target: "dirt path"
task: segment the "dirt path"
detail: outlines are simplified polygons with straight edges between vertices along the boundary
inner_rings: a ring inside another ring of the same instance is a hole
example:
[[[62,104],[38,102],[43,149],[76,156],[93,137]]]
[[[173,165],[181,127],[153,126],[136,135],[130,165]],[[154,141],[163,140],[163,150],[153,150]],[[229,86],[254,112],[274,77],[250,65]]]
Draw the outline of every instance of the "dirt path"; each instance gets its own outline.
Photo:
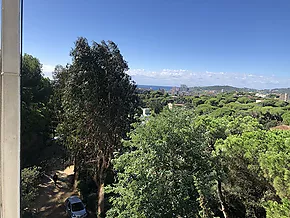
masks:
[[[38,213],[38,217],[55,218],[62,218],[67,217],[65,214],[64,201],[69,197],[73,195],[79,195],[76,193],[72,192],[72,182],[74,170],[73,166],[68,166],[64,171],[56,170],[52,172],[51,171],[51,175],[44,175],[43,179],[42,184],[39,185],[40,189],[40,194],[36,200],[35,208]],[[53,181],[50,177],[56,172],[57,172],[59,179],[57,186],[55,186]]]

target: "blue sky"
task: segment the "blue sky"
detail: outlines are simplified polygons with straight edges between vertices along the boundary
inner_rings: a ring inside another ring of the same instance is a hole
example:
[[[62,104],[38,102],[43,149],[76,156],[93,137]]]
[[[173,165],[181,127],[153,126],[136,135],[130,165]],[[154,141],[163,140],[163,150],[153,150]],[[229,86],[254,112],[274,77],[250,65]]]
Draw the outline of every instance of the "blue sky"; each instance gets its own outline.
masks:
[[[173,85],[186,84],[190,86],[217,85],[232,85],[240,87],[263,88],[290,87],[290,0],[284,0],[144,0],[29,0],[24,2],[24,52],[31,54],[40,59],[45,75],[50,76],[55,64],[64,64],[70,62],[69,53],[75,40],[80,36],[86,37],[90,41],[112,40],[117,43],[130,68],[129,73],[138,84],[163,85]]]

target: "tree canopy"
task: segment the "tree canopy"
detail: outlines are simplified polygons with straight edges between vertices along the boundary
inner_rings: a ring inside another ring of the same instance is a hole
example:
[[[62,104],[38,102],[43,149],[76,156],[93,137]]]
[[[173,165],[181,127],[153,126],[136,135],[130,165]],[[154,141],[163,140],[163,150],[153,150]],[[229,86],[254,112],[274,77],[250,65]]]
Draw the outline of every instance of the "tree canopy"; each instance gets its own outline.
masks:
[[[108,217],[188,217],[195,217],[198,213],[211,214],[207,211],[205,198],[211,183],[210,176],[212,172],[209,161],[210,154],[207,150],[207,145],[203,135],[204,129],[200,126],[195,126],[195,115],[189,112],[172,112],[166,111],[143,125],[138,126],[133,132],[131,136],[132,140],[124,142],[125,149],[118,158],[113,162],[118,174],[118,183],[110,189],[117,197],[112,199],[113,205],[112,209],[107,214]]]
[[[113,154],[120,146],[121,139],[125,137],[130,128],[130,124],[134,121],[134,117],[139,103],[136,91],[136,86],[127,73],[128,67],[127,63],[123,58],[116,44],[111,41],[98,43],[94,42],[90,46],[85,38],[79,38],[75,43],[75,47],[71,50],[72,63],[64,69],[60,69],[56,74],[57,82],[61,90],[61,99],[63,111],[63,122],[59,124],[58,131],[63,138],[74,160],[75,168],[78,173],[83,169],[92,169],[88,171],[94,179],[98,190],[99,202],[99,213],[104,213],[104,199],[103,187]]]

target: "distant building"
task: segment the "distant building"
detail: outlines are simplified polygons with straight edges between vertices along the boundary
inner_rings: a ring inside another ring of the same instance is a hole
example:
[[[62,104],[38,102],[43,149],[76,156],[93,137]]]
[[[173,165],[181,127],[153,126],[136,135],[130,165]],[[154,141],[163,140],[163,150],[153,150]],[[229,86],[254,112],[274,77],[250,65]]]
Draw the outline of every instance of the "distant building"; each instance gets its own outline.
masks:
[[[172,103],[168,103],[168,107],[171,111],[174,107],[184,107],[184,104],[178,104]]]
[[[288,101],[289,99],[289,95],[286,93],[282,94],[281,93],[279,99],[283,101]]]
[[[165,94],[165,89],[163,89],[159,88],[159,91],[163,94]]]
[[[265,98],[267,95],[266,94],[256,93],[255,96],[258,97]]]
[[[180,86],[180,90],[178,91],[183,92],[187,92],[189,90],[187,86],[185,84],[181,84]]]
[[[178,95],[179,93],[179,88],[177,87],[173,87],[171,90],[171,95]]]
[[[143,114],[141,114],[145,117],[150,115],[151,113],[151,112],[150,108],[142,108]]]

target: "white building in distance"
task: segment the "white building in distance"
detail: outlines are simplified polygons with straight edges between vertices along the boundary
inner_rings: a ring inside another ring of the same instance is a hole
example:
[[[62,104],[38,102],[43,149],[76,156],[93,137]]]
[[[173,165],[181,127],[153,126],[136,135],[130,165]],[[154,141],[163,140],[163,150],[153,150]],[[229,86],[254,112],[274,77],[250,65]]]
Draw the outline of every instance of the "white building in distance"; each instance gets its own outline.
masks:
[[[142,116],[147,117],[145,116],[150,116],[151,115],[151,111],[150,108],[142,108],[143,114],[142,112]]]

